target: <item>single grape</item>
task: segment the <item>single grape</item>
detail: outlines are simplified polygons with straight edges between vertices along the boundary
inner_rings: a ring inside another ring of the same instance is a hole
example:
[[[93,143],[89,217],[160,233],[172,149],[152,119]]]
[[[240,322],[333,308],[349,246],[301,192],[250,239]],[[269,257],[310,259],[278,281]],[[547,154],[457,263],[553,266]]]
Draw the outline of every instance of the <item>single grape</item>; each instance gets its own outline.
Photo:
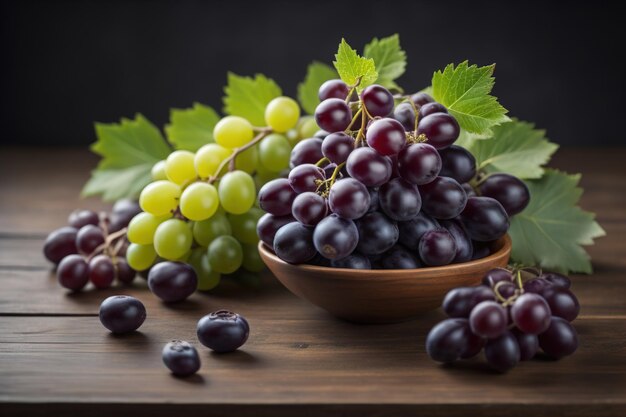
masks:
[[[532,359],[535,356],[539,349],[539,345],[538,336],[535,334],[525,333],[516,328],[511,331],[515,337],[517,341],[519,347],[520,353],[520,361],[524,361]]]
[[[505,309],[501,305],[494,301],[483,301],[475,306],[471,313],[470,312],[469,321],[472,332],[482,337],[493,339],[499,337],[506,331],[508,322],[507,313]]]
[[[509,330],[497,337],[491,340],[488,340],[485,346],[485,356],[489,365],[494,369],[500,372],[505,372],[511,369],[517,365],[521,358],[520,349],[516,338]]]
[[[392,94],[387,89],[380,85],[374,84],[365,88],[361,94],[362,101],[369,114],[374,117],[384,117],[388,115],[392,112],[394,105],[394,99]]]
[[[501,204],[497,200],[487,197],[471,197],[467,199],[467,203],[460,217],[468,233],[473,240],[485,242],[497,240],[507,232],[509,227],[509,218]]]
[[[141,301],[131,296],[121,295],[107,297],[101,304],[99,310],[99,318],[102,325],[113,333],[120,334],[132,332],[136,330],[142,325],[146,318],[146,309]]]
[[[322,150],[322,144],[323,142],[321,138],[314,137],[302,140],[297,144],[294,147],[291,152],[289,166],[293,168],[299,165],[306,164],[315,164],[324,157]]]
[[[348,128],[352,120],[352,113],[349,106],[345,102],[344,100],[335,98],[329,98],[329,99],[322,101],[317,107],[315,111],[315,119],[318,125],[323,129],[329,132],[343,131]]]
[[[105,238],[103,230],[96,226],[89,224],[82,227],[78,232],[76,236],[76,246],[79,252],[85,255],[89,255],[93,252],[105,242]]]
[[[318,252],[323,256],[331,260],[344,258],[351,254],[357,246],[359,237],[357,228],[352,220],[341,218],[336,214],[332,214],[318,223],[313,233],[313,243]]]
[[[274,215],[279,216],[290,215],[292,210],[292,204],[297,194],[291,186],[288,179],[284,178],[279,178],[266,183],[259,191],[259,206],[265,211]]]
[[[419,191],[422,197],[422,206],[424,211],[428,214],[438,219],[451,219],[457,217],[464,209],[468,200],[465,192],[460,184],[452,178],[446,177],[436,177],[434,180],[419,187]]]
[[[259,163],[259,153],[258,149],[259,145],[257,144],[251,147],[250,147],[239,153],[235,158],[235,169],[239,170],[251,175],[258,169]],[[226,171],[222,171],[223,174]]]
[[[232,229],[232,235],[242,243],[251,244],[256,244],[259,239],[257,235],[256,228],[257,222],[264,214],[262,210],[254,207],[245,213],[240,215],[229,214],[228,219]]]
[[[218,237],[212,241],[207,250],[209,262],[212,269],[222,274],[227,274],[235,272],[241,265],[243,260],[243,254],[241,244],[232,236],[225,235]]]
[[[361,254],[370,255],[382,254],[391,248],[397,243],[399,236],[399,232],[397,224],[382,213],[378,212],[372,212],[365,215],[355,222],[358,230],[359,239],[357,249]]]
[[[164,346],[162,353],[162,358],[163,362],[166,366],[174,375],[182,377],[188,376],[196,373],[201,368],[201,362],[197,350],[188,342],[180,340],[173,340]]]
[[[219,206],[219,200],[217,191],[212,184],[201,182],[197,182],[188,186],[182,193],[180,201],[180,209],[182,214],[187,218],[194,221],[200,221],[209,218],[215,214]]]
[[[352,178],[347,178],[340,181],[335,182],[330,189],[328,200],[330,210],[341,217],[348,219],[356,219],[361,217],[368,211],[370,202],[370,195],[368,189],[360,182]],[[295,213],[293,213],[296,218]]]
[[[125,259],[126,258],[117,257],[115,263],[116,271],[116,275],[119,281],[123,283],[128,284],[134,280],[136,275],[136,271],[132,269]]]
[[[165,171],[165,160],[161,160],[154,164],[152,168],[151,169],[151,179],[154,181],[163,180],[167,180],[167,177]]]
[[[462,263],[471,260],[473,252],[473,245],[471,240],[464,228],[461,222],[457,219],[450,220],[443,220],[439,223],[452,235],[456,244],[456,253],[452,263]]]
[[[508,299],[517,293],[518,287],[516,284],[509,282],[502,282],[504,283],[498,285],[497,288],[498,289],[494,288],[494,292],[496,292],[501,296],[506,299]]]
[[[306,226],[313,226],[320,222],[327,214],[328,209],[326,200],[321,196],[313,192],[305,192],[298,195],[292,205],[292,214],[295,219]]]
[[[289,163],[291,152],[291,146],[285,136],[278,134],[270,134],[259,143],[259,159],[262,166],[272,172],[279,172],[289,167]]]
[[[415,117],[416,119],[415,111],[413,107],[410,103],[401,103],[396,106],[393,113],[393,117],[402,124],[404,128],[407,132],[415,130]]]
[[[81,290],[89,281],[89,266],[81,256],[76,254],[70,254],[62,259],[57,268],[56,273],[57,279],[60,285],[68,289],[75,291]]]
[[[195,156],[193,152],[182,150],[178,150],[171,153],[166,160],[165,165],[165,170],[167,178],[172,182],[181,186],[197,178],[197,174],[194,165],[194,160]]]
[[[479,184],[479,191],[482,196],[493,198],[502,204],[509,217],[519,213],[525,209],[530,200],[530,193],[528,188],[524,182],[514,176],[507,174],[491,174]]]
[[[548,273],[544,273],[537,278],[542,278],[549,282],[555,286],[560,287],[567,289],[571,288],[571,280],[567,276],[557,273],[550,272]]]
[[[427,103],[420,106],[418,114],[420,120],[425,117],[432,114],[439,113],[448,113],[446,107],[439,103],[435,102]]]
[[[546,330],[550,324],[551,314],[551,310],[547,302],[540,296],[536,294],[528,293],[522,295],[516,299],[511,309],[511,317],[516,326],[525,333],[535,334],[539,334]]]
[[[445,229],[440,229],[438,230],[432,230],[425,233],[420,240],[419,247],[419,254],[420,258],[426,265],[433,266],[440,266],[450,264],[456,255],[456,243],[454,237]]]
[[[382,209],[391,219],[399,221],[405,221],[410,220],[417,216],[422,206],[422,200],[419,192],[417,186],[406,181],[400,178],[394,178],[379,188],[379,202]]]
[[[476,305],[484,301],[495,301],[495,294],[491,289],[484,286],[478,286],[474,287],[458,287],[451,290],[446,294],[442,304],[443,309],[447,315],[451,317],[468,318],[471,312]]]
[[[62,227],[62,228],[55,230],[48,235],[44,244],[43,252],[45,257],[50,261],[57,264],[64,258],[69,255],[77,253],[76,241],[77,229],[73,227]]]
[[[422,92],[420,92],[413,94],[410,98],[411,100],[418,108],[428,103],[434,102],[433,98],[427,94]]]
[[[340,164],[346,161],[351,152],[354,150],[354,139],[343,132],[336,132],[330,134],[323,140],[321,149],[324,157],[336,164]]]
[[[400,245],[396,245],[389,250],[382,258],[381,263],[382,268],[391,270],[400,269],[413,269],[421,267],[419,260],[410,252],[405,248]]]
[[[438,149],[442,149],[454,143],[459,136],[460,130],[459,124],[453,116],[445,113],[434,113],[419,120],[417,132],[418,135],[424,134],[428,138],[428,143]]]
[[[185,300],[196,291],[198,283],[196,272],[191,266],[185,263],[165,261],[157,264],[151,268],[148,277],[148,285],[153,294],[165,302],[179,302]]]
[[[116,274],[116,270],[109,256],[100,254],[94,257],[89,261],[89,279],[97,289],[105,289],[110,287],[113,283]]]
[[[538,277],[529,280],[523,283],[523,288],[525,292],[540,294],[541,295],[545,289],[551,286],[553,284],[542,278]]]
[[[398,154],[402,149],[405,146],[406,140],[405,130],[401,123],[394,119],[390,118],[382,118],[384,119],[374,120],[368,128],[366,134],[366,140],[368,145],[383,155],[391,155]]]
[[[320,129],[313,135],[313,139],[314,138],[324,139],[327,135],[328,136],[330,132],[325,131],[327,130]]]
[[[196,153],[194,159],[194,166],[197,173],[201,178],[207,178],[222,174],[223,172],[218,173],[217,170],[221,163],[232,154],[232,150],[212,142],[201,147]]]
[[[219,183],[218,190],[219,200],[224,210],[233,214],[242,214],[248,211],[254,205],[256,197],[256,190],[254,182],[250,175],[242,171],[237,170],[229,172],[222,177]]]
[[[142,190],[139,198],[139,202],[142,210],[156,216],[162,216],[175,210],[178,205],[178,200],[181,194],[181,187],[172,182],[161,180],[149,184]]]
[[[476,161],[473,155],[463,147],[455,145],[452,145],[444,149],[439,150],[439,154],[441,158],[441,171],[439,175],[452,178],[461,183],[467,183],[476,176]]]
[[[158,226],[164,221],[172,217],[170,213],[163,216],[158,217],[146,212],[142,212],[133,217],[128,226],[127,237],[130,242],[142,245],[151,245],[153,242],[154,234]]]
[[[281,216],[277,216],[267,213],[261,217],[257,223],[257,234],[262,241],[272,249],[274,245],[274,239],[275,235],[279,228],[287,224],[295,221],[292,215]]]
[[[198,283],[197,284],[197,290],[202,291],[208,291],[216,287],[221,282],[221,274],[220,274],[212,269],[205,248],[199,247],[193,250],[188,260],[189,265],[193,268],[196,274]]]
[[[407,146],[400,151],[397,162],[398,172],[402,178],[411,183],[418,185],[426,184],[432,182],[439,174],[442,167],[442,162],[438,152],[433,146],[425,143],[416,143]]]
[[[215,215],[208,219],[203,221],[195,222],[192,229],[192,233],[195,240],[199,245],[206,247],[216,238],[220,236],[232,234],[232,228],[228,219],[224,213],[218,211]]]
[[[276,232],[273,241],[273,249],[277,256],[288,263],[297,264],[305,263],[313,258],[316,254],[316,250],[313,244],[313,230],[305,226],[298,222],[292,222],[280,227]]]
[[[225,310],[220,310],[209,314],[200,319],[197,325],[197,336],[200,343],[218,353],[224,353],[234,351],[243,345],[247,340],[249,335],[250,327],[246,319],[241,315]]]
[[[297,129],[298,135],[295,141],[299,141],[302,138],[310,138],[314,136],[319,129],[315,120],[313,116],[304,116],[300,118],[300,122]]]
[[[399,242],[409,249],[416,252],[418,251],[420,239],[425,232],[432,230],[439,229],[440,227],[439,223],[434,219],[429,216],[422,211],[417,216],[410,220],[402,222],[398,222],[399,234]]]
[[[559,317],[571,322],[577,317],[580,311],[580,305],[578,300],[574,294],[569,289],[553,285],[543,290],[541,294],[549,306],[553,316]]]
[[[373,149],[368,147],[362,147],[351,152],[346,162],[346,167],[350,176],[361,182],[368,187],[377,187],[382,185],[389,181],[392,171],[392,166],[391,161],[388,157],[381,155]]]
[[[467,319],[459,318],[450,318],[442,321],[432,328],[428,334],[426,340],[426,350],[431,359],[438,362],[445,363],[451,363],[459,359],[462,355],[468,351],[468,346],[470,342],[471,333]]]
[[[566,320],[562,318],[553,316],[550,325],[547,330],[538,336],[539,341],[539,345],[544,352],[549,356],[555,359],[559,359],[572,354],[578,349],[578,336],[573,326]]]
[[[330,260],[330,266],[334,268],[360,269],[372,269],[371,266],[370,260],[365,256],[355,252],[348,256],[348,257],[337,260]]]
[[[332,79],[325,82],[319,87],[318,96],[321,102],[330,98],[336,98],[344,100],[346,99],[350,91],[346,83],[341,80],[337,79]]]
[[[157,254],[161,257],[168,260],[177,260],[184,256],[191,248],[193,241],[193,235],[189,224],[182,220],[173,218],[165,221],[158,226],[155,232],[154,239],[154,248]]]
[[[126,259],[129,266],[133,269],[137,271],[142,271],[146,270],[152,266],[156,260],[157,254],[153,246],[151,245],[140,245],[131,243],[128,248],[126,252]]]
[[[141,212],[142,210],[138,202],[132,199],[119,199],[114,205],[112,209],[112,216],[118,216],[122,217],[126,219],[126,224],[128,224],[132,218]]]
[[[246,270],[250,272],[257,273],[263,271],[265,268],[265,264],[262,259],[259,253],[257,245],[244,244],[242,246],[243,254],[242,267]]]
[[[90,225],[98,226],[100,220],[98,215],[95,211],[77,209],[70,214],[68,218],[68,224],[72,227],[78,229],[82,228],[83,226]]]
[[[300,109],[298,103],[291,98],[283,96],[272,99],[267,105],[264,112],[266,124],[276,132],[283,133],[295,127],[300,116]]]
[[[252,140],[254,135],[253,128],[249,121],[239,116],[226,116],[219,121],[215,126],[213,132],[213,136],[217,144],[231,149],[240,147],[246,144]]]
[[[292,189],[297,193],[303,193],[308,191],[315,192],[320,186],[321,182],[325,180],[324,171],[315,165],[311,164],[305,164],[294,167],[289,173],[288,181]],[[272,214],[278,214],[277,212]]]
[[[509,270],[502,268],[495,268],[488,271],[485,275],[482,280],[482,284],[491,288],[494,288],[498,283],[502,281],[509,282],[513,282],[514,278],[512,274]]]

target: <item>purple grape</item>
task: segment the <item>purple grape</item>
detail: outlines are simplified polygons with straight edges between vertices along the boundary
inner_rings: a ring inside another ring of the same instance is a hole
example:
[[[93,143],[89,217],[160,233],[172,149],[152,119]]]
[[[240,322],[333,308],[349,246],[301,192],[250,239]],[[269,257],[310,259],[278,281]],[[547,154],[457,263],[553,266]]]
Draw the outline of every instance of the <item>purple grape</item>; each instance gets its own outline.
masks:
[[[267,213],[260,218],[257,223],[257,234],[262,241],[271,248],[273,248],[275,235],[279,228],[287,224],[295,221],[292,215],[281,216],[277,216]]]
[[[322,168],[325,178],[329,178],[330,179],[333,175],[337,166],[338,165],[334,163],[330,163],[326,165]],[[337,174],[336,180],[343,178],[342,169],[340,169],[340,170]]]
[[[398,240],[399,234],[398,227],[396,223],[388,218],[383,214],[379,212],[373,212],[367,214],[355,222],[358,230],[359,240],[357,247],[358,251],[366,255],[372,255],[381,254],[388,250],[395,245]]]
[[[388,269],[392,270],[399,269],[413,269],[421,267],[419,260],[410,252],[405,248],[400,245],[396,245],[389,250],[381,259],[381,265],[383,269]]]
[[[439,229],[440,227],[439,223],[434,219],[427,215],[422,210],[417,216],[410,220],[402,222],[398,222],[399,234],[399,242],[409,249],[416,252],[418,251],[420,239],[425,232],[432,230]]]
[[[479,191],[482,196],[494,198],[502,205],[509,217],[522,212],[526,207],[530,200],[530,193],[528,188],[524,182],[514,176],[507,174],[491,174],[479,184]]]
[[[441,157],[442,165],[439,175],[452,178],[461,183],[467,183],[476,176],[476,161],[473,155],[464,148],[456,145],[452,145],[444,149],[438,150]]]
[[[482,351],[486,344],[487,340],[471,332],[469,328],[469,324],[466,324],[467,328],[468,336],[468,340],[466,344],[466,347],[459,357],[462,359],[469,359],[474,357],[478,355]]]
[[[188,376],[196,373],[201,368],[201,362],[197,350],[188,342],[180,340],[173,340],[164,346],[162,353],[162,358],[163,362],[166,366],[174,375],[182,377]]]
[[[315,164],[324,157],[321,150],[323,141],[322,138],[315,137],[302,140],[295,145],[291,152],[290,159],[290,168],[294,168],[296,166],[304,164]]]
[[[484,301],[495,301],[495,296],[492,290],[484,286],[478,286],[474,287],[458,287],[449,291],[446,295],[443,301],[442,306],[446,314],[451,317],[468,318],[471,312],[476,305]]]
[[[542,297],[536,294],[528,293],[522,295],[516,299],[511,309],[511,317],[515,325],[524,333],[539,334],[546,330],[550,324],[551,312],[549,305]]]
[[[109,288],[113,283],[116,274],[116,270],[109,256],[101,254],[94,257],[89,261],[89,278],[96,288],[101,289]]]
[[[461,184],[461,185],[465,191],[468,197],[472,197],[477,196],[476,192],[472,186],[468,183]]]
[[[474,307],[469,317],[469,321],[472,332],[482,337],[493,339],[498,337],[506,331],[508,322],[506,310],[501,305],[494,301],[483,301]]]
[[[304,263],[312,259],[316,254],[316,250],[313,244],[313,232],[311,228],[305,226],[298,222],[292,222],[280,227],[275,234],[273,242],[273,249],[277,256],[288,263],[298,264]]]
[[[352,151],[346,162],[346,167],[350,176],[361,182],[368,187],[378,187],[388,182],[391,176],[392,170],[392,165],[391,161],[388,157],[381,155],[373,149],[368,147],[362,147]]]
[[[352,113],[350,107],[346,104],[344,100],[336,98],[330,98],[321,102],[317,107],[315,111],[315,119],[319,127],[331,133],[346,130],[352,121]]]
[[[424,134],[428,140],[428,143],[438,149],[442,149],[447,147],[454,143],[458,137],[460,132],[460,128],[458,123],[452,115],[444,113],[434,113],[419,120],[417,132],[418,135]]]
[[[58,264],[64,258],[69,255],[77,253],[76,241],[77,229],[72,227],[62,227],[52,232],[48,235],[44,244],[43,252],[45,257],[54,264]]]
[[[557,359],[573,354],[578,349],[578,336],[575,329],[573,327],[568,321],[562,318],[553,316],[550,325],[547,330],[538,336],[539,341],[539,345],[546,354],[551,357]]]
[[[457,217],[465,208],[467,201],[467,196],[462,186],[452,178],[439,176],[429,183],[420,186],[419,190],[423,200],[423,210],[430,215],[438,219],[451,219]]]
[[[424,105],[428,103],[434,102],[434,100],[431,96],[427,94],[422,92],[417,92],[419,93],[412,94],[410,98],[413,103],[419,108]]]
[[[79,252],[83,254],[88,255],[92,253],[96,249],[105,242],[105,238],[103,230],[96,226],[90,224],[81,228],[78,232],[76,236],[76,246]]]
[[[281,216],[290,215],[292,210],[292,204],[297,194],[296,193],[291,186],[288,179],[283,178],[279,178],[268,182],[260,188],[258,195],[259,204],[260,208],[267,212],[276,216]]]
[[[394,105],[394,99],[392,94],[387,89],[380,85],[374,84],[365,88],[361,94],[361,98],[365,107],[370,115],[374,117],[384,117],[388,115],[392,112]]]
[[[301,223],[308,226],[314,226],[327,215],[327,201],[321,196],[313,192],[306,192],[298,195],[295,199],[292,205],[292,214],[295,219]]]
[[[505,372],[513,368],[519,363],[521,355],[519,346],[516,338],[510,331],[506,331],[496,338],[487,341],[485,348],[485,356],[489,365],[494,369],[500,372]]]
[[[432,360],[443,363],[451,363],[459,359],[464,353],[468,353],[468,346],[470,343],[471,333],[467,319],[459,318],[450,318],[440,322],[431,329],[426,338],[426,351]]]
[[[120,334],[132,332],[136,330],[142,325],[146,318],[146,310],[142,302],[133,297],[124,295],[117,295],[106,298],[101,304],[99,311],[99,318],[102,325],[113,333]]]
[[[81,256],[76,254],[70,254],[61,260],[57,268],[56,275],[60,285],[70,290],[77,291],[81,290],[89,282],[89,266]]]
[[[391,219],[399,221],[407,221],[412,219],[418,215],[422,206],[422,200],[419,192],[417,186],[406,181],[400,178],[394,178],[379,188],[379,202],[382,209]]]
[[[491,242],[480,242],[472,240],[473,249],[472,260],[481,259],[486,257],[490,255],[491,251],[491,247],[490,249]]]
[[[419,185],[430,183],[439,175],[442,165],[441,159],[436,149],[430,145],[425,143],[418,143],[409,145],[402,149],[398,155],[397,162],[398,171],[399,175],[407,181],[414,184]]]
[[[567,276],[557,273],[544,273],[538,278],[542,278],[554,285],[554,286],[563,288],[568,289],[571,287],[571,280]]]
[[[328,135],[323,141],[321,150],[325,158],[336,164],[340,164],[346,161],[348,157],[355,147],[353,138],[343,132],[336,132]]]
[[[352,220],[341,218],[336,214],[332,214],[320,222],[315,228],[313,235],[313,242],[315,247],[320,254],[328,259],[335,260],[341,259],[346,257],[352,253],[358,244],[359,236],[357,228]]]
[[[482,284],[494,288],[496,284],[502,281],[513,282],[514,278],[512,274],[509,270],[502,268],[495,268],[488,271],[485,275],[482,280]]]
[[[77,209],[70,214],[68,218],[68,225],[76,229],[79,229],[87,225],[91,225],[98,226],[100,221],[98,214],[94,211],[88,210]]]
[[[368,128],[366,135],[366,140],[369,146],[376,150],[379,153],[383,155],[394,155],[401,151],[406,142],[405,130],[401,123],[394,119],[390,118],[382,118],[384,119],[374,120]]]
[[[136,275],[136,271],[131,268],[128,264],[124,258],[118,257],[115,264],[117,277],[120,282],[127,284],[131,283],[134,279]]]
[[[292,189],[297,193],[303,193],[308,191],[315,192],[320,186],[321,182],[325,180],[324,171],[319,167],[313,164],[305,164],[294,167],[289,173],[288,182]]]
[[[358,253],[353,253],[345,258],[338,260],[334,260],[330,261],[330,266],[337,268],[360,269],[372,269],[370,261],[367,257]]]
[[[510,332],[515,336],[519,347],[520,353],[520,361],[524,361],[532,359],[535,356],[539,349],[539,343],[537,335],[535,334],[524,333],[518,329],[514,329]]]
[[[443,220],[439,223],[452,235],[456,244],[456,253],[452,263],[462,263],[471,260],[473,252],[473,247],[472,242],[460,221],[456,219],[450,220]]]
[[[452,235],[445,229],[439,229],[437,230],[432,230],[427,232],[421,237],[419,245],[419,254],[420,258],[426,265],[433,266],[440,266],[450,264],[456,255],[456,243]]]
[[[546,280],[538,277],[539,278],[534,278],[527,281],[523,283],[523,288],[525,292],[540,294],[541,295],[544,290],[552,286],[552,284]]]
[[[341,80],[337,79],[332,79],[325,82],[319,87],[318,96],[321,102],[330,98],[335,98],[345,100],[350,92],[348,87],[346,83]]]
[[[502,282],[504,283],[498,285],[497,288],[497,292],[495,287],[493,288],[494,292],[496,292],[501,296],[506,299],[508,299],[513,296],[517,292],[518,288],[517,285],[511,282]]]
[[[497,200],[487,197],[469,197],[465,208],[461,214],[461,220],[471,238],[477,241],[493,241],[499,239],[508,231],[509,225],[509,218],[501,204]]]
[[[320,129],[313,135],[313,138],[325,139],[324,138],[329,135],[329,132],[326,131],[322,129]]]
[[[195,270],[189,265],[185,263],[165,261],[154,265],[150,270],[148,277],[148,285],[153,294],[154,294],[166,303],[182,301],[186,299],[196,291],[198,281]]]
[[[441,104],[436,102],[426,103],[420,107],[418,112],[419,120],[429,115],[437,113],[448,113],[446,107]]]
[[[137,215],[142,211],[140,206],[138,202],[132,199],[119,199],[114,205],[112,209],[112,213],[129,213],[133,216]]]
[[[413,107],[410,103],[401,103],[396,106],[393,113],[393,117],[403,125],[405,131],[414,131],[416,127],[415,124],[415,117],[416,119],[415,111]]]
[[[344,218],[349,219],[356,219],[361,217],[368,211],[370,203],[370,194],[367,188],[360,182],[352,178],[347,178],[340,181],[335,182],[330,189],[328,201],[331,211]]]
[[[571,322],[577,317],[580,311],[580,305],[578,300],[574,294],[569,289],[553,285],[550,287],[545,289],[541,294],[549,306],[553,316],[560,317]]]
[[[243,345],[247,340],[249,335],[250,327],[246,319],[241,315],[225,310],[220,310],[209,314],[200,319],[197,325],[197,336],[200,343],[218,353],[222,353],[233,352]]]

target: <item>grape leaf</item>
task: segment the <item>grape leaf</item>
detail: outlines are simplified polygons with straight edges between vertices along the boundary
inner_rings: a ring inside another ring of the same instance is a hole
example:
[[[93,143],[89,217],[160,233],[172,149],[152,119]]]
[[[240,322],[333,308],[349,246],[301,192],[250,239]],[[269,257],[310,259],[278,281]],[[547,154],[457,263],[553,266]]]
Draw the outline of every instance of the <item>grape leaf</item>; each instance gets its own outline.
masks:
[[[119,124],[108,124],[96,123],[95,128],[97,139],[90,149],[102,157],[98,166],[92,173],[91,177],[85,185],[82,191],[82,196],[91,196],[101,194],[104,200],[110,201],[125,197],[136,197],[144,186],[150,182],[150,170],[155,163],[167,157],[171,150],[160,131],[143,116],[139,114],[132,120],[123,118]]]
[[[547,169],[542,179],[527,181],[531,197],[528,207],[521,213],[512,218],[509,233],[513,241],[512,260],[528,265],[538,265],[545,269],[568,273],[569,271],[591,273],[592,269],[589,256],[581,245],[592,245],[593,239],[606,235],[601,226],[594,220],[595,214],[582,210],[577,204],[583,192],[578,186],[581,174],[570,175],[553,169]]]
[[[534,124],[513,119],[512,122],[502,124],[493,128],[493,137],[489,139],[469,141],[466,145],[467,149],[476,157],[478,169],[488,172],[505,172],[523,179],[529,179],[540,178],[544,172],[543,166],[549,161],[552,154],[558,149],[558,145],[550,142],[546,139],[544,130],[534,129]]]
[[[319,88],[324,82],[338,77],[337,72],[333,68],[326,64],[315,61],[308,65],[306,77],[298,86],[298,99],[303,109],[309,114],[314,114],[316,108],[320,101],[318,95]]]
[[[492,134],[491,127],[511,120],[506,116],[507,110],[499,104],[496,97],[489,95],[496,81],[492,76],[496,64],[480,67],[473,65],[469,66],[468,62],[464,61],[455,68],[453,64],[449,64],[443,71],[436,71],[432,77],[433,96],[435,100],[446,106],[451,114],[456,118],[462,128],[471,133],[490,138]]]
[[[227,85],[224,89],[225,95],[223,98],[224,110],[226,114],[244,117],[254,125],[259,126],[265,126],[265,120],[264,115],[266,105],[273,99],[282,95],[282,90],[273,80],[266,77],[262,74],[256,74],[254,78],[242,76],[229,72],[227,78]]]
[[[165,132],[170,143],[177,149],[188,150],[194,152],[205,144],[213,142],[213,129],[221,117],[210,107],[195,102],[193,108],[187,109],[171,109],[170,114],[170,124],[165,126]]]
[[[360,82],[357,90],[359,91],[375,82],[378,76],[373,58],[367,58],[359,56],[356,51],[349,46],[345,39],[342,39],[333,63],[341,79],[350,86],[355,85],[360,78]]]
[[[401,76],[405,72],[406,66],[406,55],[405,51],[401,49],[400,44],[399,35],[396,34],[382,39],[374,38],[370,43],[365,46],[363,56],[374,60],[375,66],[378,73],[377,83],[382,85],[387,88],[392,88],[401,91],[403,90],[396,84],[394,80]]]

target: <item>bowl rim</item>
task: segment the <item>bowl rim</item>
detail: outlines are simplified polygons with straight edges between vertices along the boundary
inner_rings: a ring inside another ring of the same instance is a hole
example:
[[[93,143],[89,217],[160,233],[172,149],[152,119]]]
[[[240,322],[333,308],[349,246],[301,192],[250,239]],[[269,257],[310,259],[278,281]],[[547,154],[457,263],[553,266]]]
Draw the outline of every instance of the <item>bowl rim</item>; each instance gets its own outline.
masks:
[[[357,274],[361,276],[380,276],[382,270],[386,274],[393,275],[416,274],[424,275],[436,272],[454,271],[460,268],[479,268],[484,264],[490,264],[493,260],[502,257],[506,252],[510,253],[512,246],[510,235],[507,234],[495,241],[503,244],[498,250],[483,258],[461,263],[456,263],[443,266],[411,269],[391,269],[387,270],[375,269],[354,269],[338,268],[305,264],[291,264],[279,258],[263,241],[259,241],[258,248],[262,254],[262,258],[268,258],[273,262],[287,267],[304,271],[323,273],[336,273],[345,274],[348,270],[353,274]]]

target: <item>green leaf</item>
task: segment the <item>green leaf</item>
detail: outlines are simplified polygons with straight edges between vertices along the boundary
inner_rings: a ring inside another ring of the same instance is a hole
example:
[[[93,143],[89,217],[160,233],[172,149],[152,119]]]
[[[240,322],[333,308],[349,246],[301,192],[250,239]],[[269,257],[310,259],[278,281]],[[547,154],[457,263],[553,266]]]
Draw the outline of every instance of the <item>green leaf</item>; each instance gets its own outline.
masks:
[[[170,143],[177,149],[188,150],[194,152],[204,145],[213,142],[213,129],[221,117],[210,107],[195,102],[193,108],[187,109],[171,109],[170,114],[170,124],[165,126],[165,132]]]
[[[467,60],[456,67],[451,63],[442,71],[436,71],[432,77],[433,96],[435,100],[446,106],[451,114],[456,118],[462,128],[471,133],[490,138],[492,134],[491,128],[495,126],[510,120],[506,115],[507,110],[497,102],[497,98],[489,94],[491,93],[495,80],[492,76],[496,64],[480,67],[473,65],[469,66]]]
[[[531,197],[528,207],[521,213],[512,218],[509,233],[513,242],[512,257],[514,261],[529,265],[538,265],[545,269],[568,273],[569,271],[591,273],[592,269],[589,256],[581,245],[592,245],[594,239],[605,235],[604,231],[594,219],[594,214],[582,210],[577,204],[582,194],[582,189],[578,187],[581,174],[571,175],[555,170],[547,169],[545,175],[539,180],[527,181]]]
[[[493,129],[493,137],[486,140],[475,140],[469,142],[468,150],[476,157],[478,169],[489,173],[496,172],[504,172],[523,179],[529,179],[540,178],[544,172],[543,166],[549,161],[553,153],[558,149],[558,145],[550,142],[546,139],[544,130],[534,129],[534,124],[516,120],[498,126]]]
[[[92,171],[92,177],[83,188],[82,195],[89,196],[102,194],[104,200],[110,201],[124,197],[136,197],[144,186],[150,181],[150,170],[155,163],[167,157],[171,150],[159,130],[139,113],[133,121],[123,118],[119,124],[107,124],[97,123],[95,127],[97,140],[91,147],[92,151],[99,154],[102,158],[96,170]]]
[[[360,82],[357,90],[359,91],[375,82],[378,76],[373,58],[367,58],[359,56],[356,51],[350,47],[344,39],[342,39],[333,63],[341,79],[350,86],[355,85],[360,78]]]
[[[382,39],[375,38],[365,46],[363,56],[374,60],[375,66],[378,73],[377,83],[382,85],[387,88],[401,89],[394,81],[404,73],[406,68],[406,55],[405,51],[401,49],[400,44],[399,35],[396,34]]]
[[[225,95],[223,98],[224,110],[226,114],[244,117],[254,125],[259,126],[265,126],[265,120],[264,115],[266,105],[273,99],[281,95],[283,90],[272,80],[261,74],[256,74],[254,78],[242,76],[229,72],[227,79],[227,85],[224,89]]]
[[[315,61],[308,66],[306,75],[304,81],[298,85],[298,99],[303,109],[309,114],[314,114],[316,108],[320,101],[318,95],[319,88],[324,82],[338,77],[337,72],[333,68],[326,64]]]

